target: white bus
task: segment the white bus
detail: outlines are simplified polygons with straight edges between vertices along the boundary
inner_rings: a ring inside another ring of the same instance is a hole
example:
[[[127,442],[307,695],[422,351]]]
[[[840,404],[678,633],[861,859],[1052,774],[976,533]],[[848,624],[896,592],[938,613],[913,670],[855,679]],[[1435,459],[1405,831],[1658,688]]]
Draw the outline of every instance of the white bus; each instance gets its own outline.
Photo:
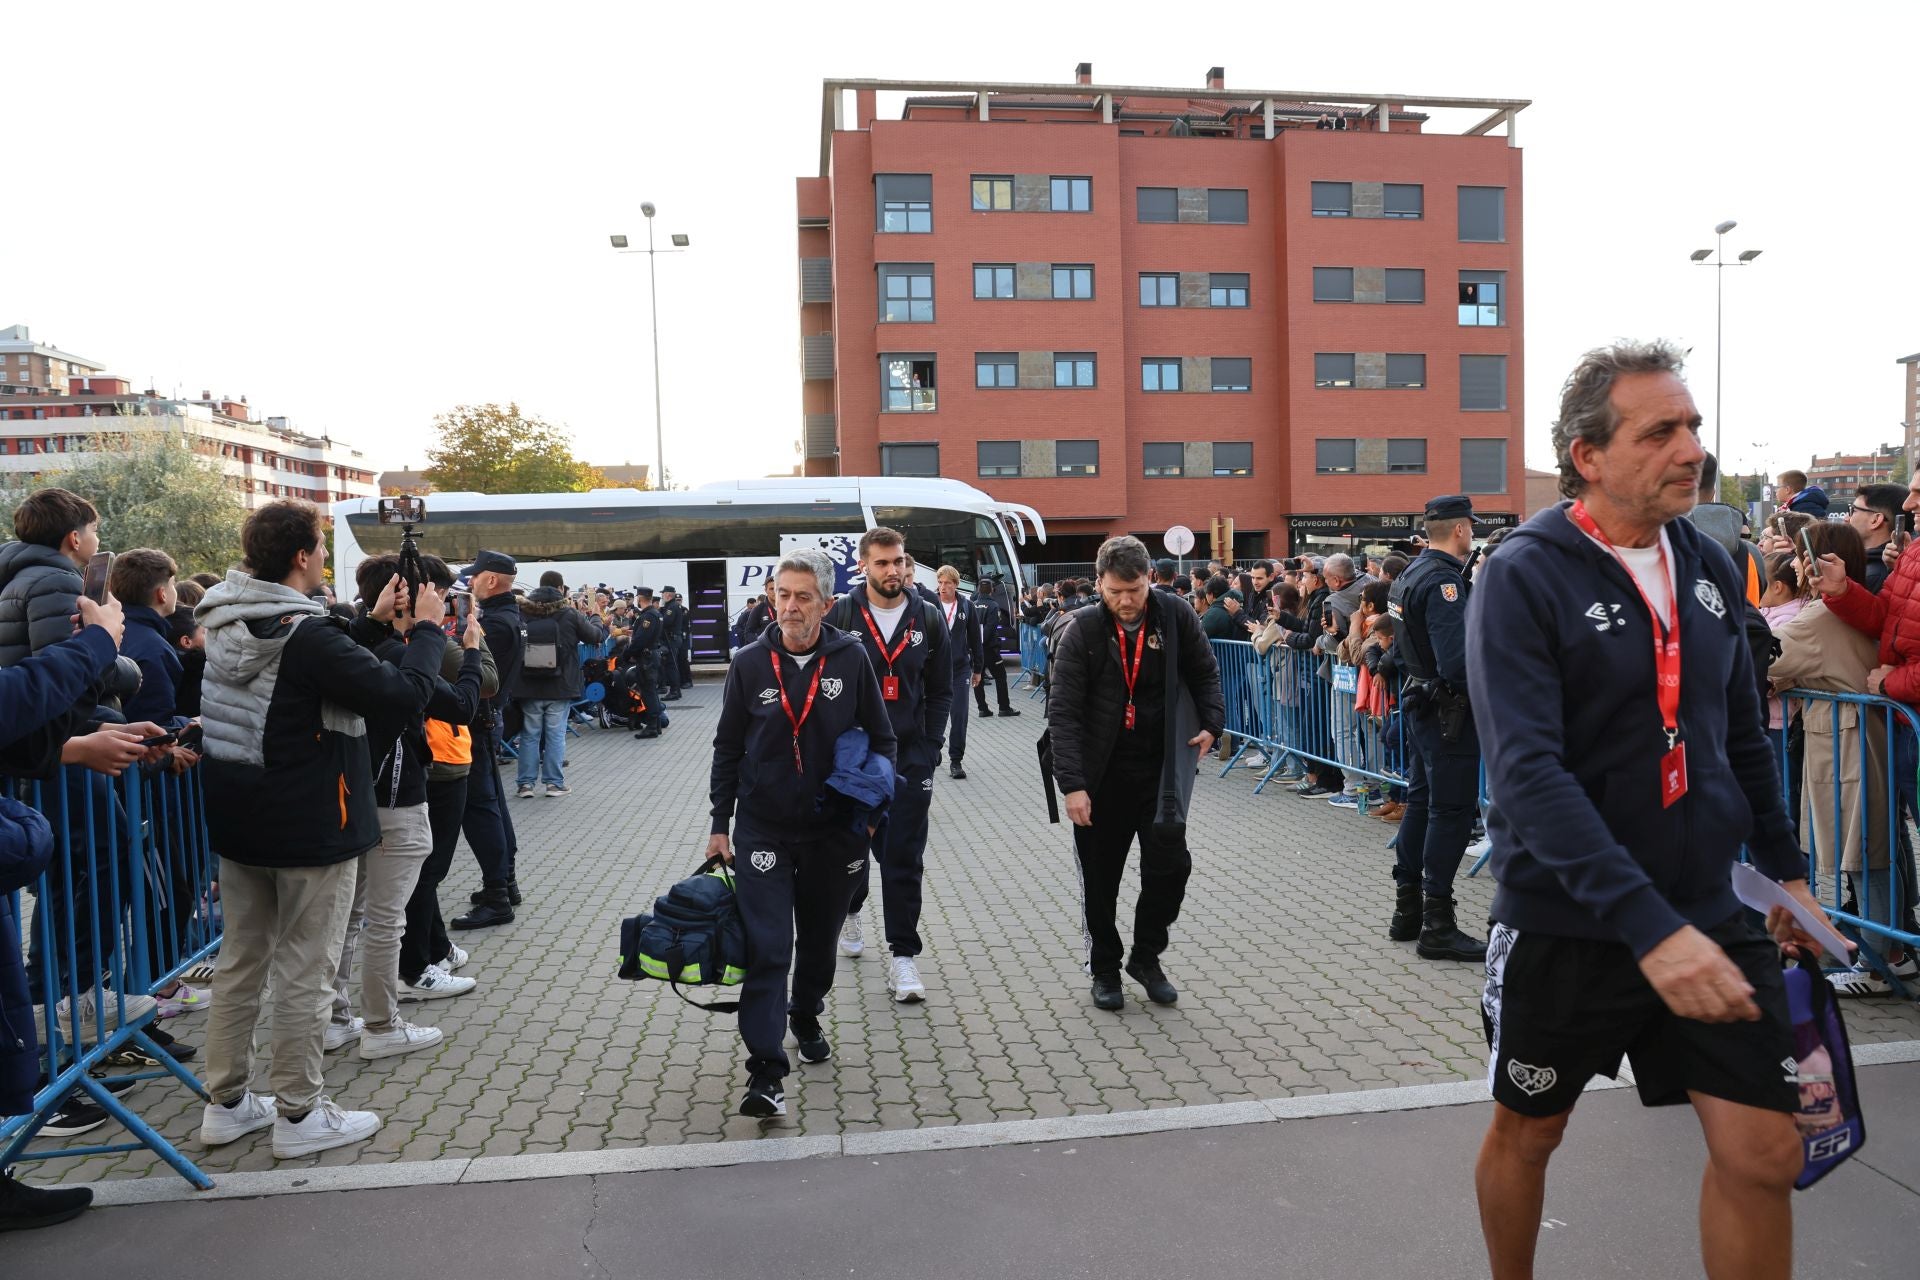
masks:
[[[797,546],[820,546],[840,569],[837,589],[844,591],[855,566],[855,544],[863,531],[881,525],[900,529],[926,583],[942,563],[957,567],[967,588],[988,574],[1000,574],[1016,596],[1022,587],[1017,549],[1030,535],[1044,544],[1045,524],[1034,509],[998,500],[956,480],[879,477],[761,478],[714,483],[687,491],[600,490],[575,494],[488,495],[439,492],[426,496],[427,519],[417,532],[422,550],[441,557],[458,570],[484,548],[515,556],[522,585],[532,587],[544,570],[559,569],[570,587],[676,587],[687,599],[695,660],[724,661],[729,653],[727,626],[760,592],[778,557]],[[335,581],[349,583],[364,556],[399,550],[400,529],[377,523],[377,498],[333,503]]]

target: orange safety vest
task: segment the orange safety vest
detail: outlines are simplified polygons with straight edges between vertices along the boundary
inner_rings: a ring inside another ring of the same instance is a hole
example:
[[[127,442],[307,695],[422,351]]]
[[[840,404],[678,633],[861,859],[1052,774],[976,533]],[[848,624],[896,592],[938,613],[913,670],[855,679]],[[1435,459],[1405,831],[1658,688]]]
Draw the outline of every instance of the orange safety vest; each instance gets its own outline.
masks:
[[[440,720],[428,719],[425,723],[426,734],[432,758],[436,763],[471,766],[473,760],[471,734],[466,726],[456,726]]]

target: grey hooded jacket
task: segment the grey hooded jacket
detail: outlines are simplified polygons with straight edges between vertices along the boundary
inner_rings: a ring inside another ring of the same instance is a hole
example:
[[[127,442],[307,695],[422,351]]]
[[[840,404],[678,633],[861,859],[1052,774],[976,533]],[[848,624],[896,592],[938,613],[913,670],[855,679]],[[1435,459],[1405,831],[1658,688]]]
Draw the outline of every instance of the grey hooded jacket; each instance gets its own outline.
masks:
[[[294,589],[234,571],[208,591],[194,613],[206,631],[207,660],[202,693],[207,813],[214,853],[250,866],[285,867],[326,865],[356,856],[378,842],[380,835],[363,715],[385,709],[418,714],[432,696],[446,637],[429,623],[417,626],[399,666],[390,666],[354,641],[342,620]]]

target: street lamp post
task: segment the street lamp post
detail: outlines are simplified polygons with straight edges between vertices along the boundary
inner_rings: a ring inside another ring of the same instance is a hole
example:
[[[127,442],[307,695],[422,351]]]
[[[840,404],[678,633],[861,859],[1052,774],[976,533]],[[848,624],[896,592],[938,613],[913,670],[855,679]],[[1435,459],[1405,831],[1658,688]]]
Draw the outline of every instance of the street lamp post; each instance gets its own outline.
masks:
[[[690,237],[676,232],[670,238],[674,249],[658,250],[654,247],[654,222],[656,207],[651,201],[641,204],[641,210],[647,222],[648,244],[647,249],[629,248],[628,236],[621,234],[610,235],[611,246],[617,251],[627,253],[645,253],[649,258],[649,286],[656,416],[656,465],[653,487],[656,491],[664,489],[665,479],[663,421],[658,333],[657,282],[654,261],[656,254],[678,252],[690,246]]]
[[[1726,464],[1721,450],[1721,435],[1723,423],[1722,396],[1724,291],[1724,268],[1750,265],[1763,251],[1758,249],[1742,251],[1735,262],[1724,261],[1724,235],[1738,226],[1735,220],[1727,220],[1715,225],[1716,248],[1693,251],[1689,258],[1696,265],[1716,268],[1716,359],[1715,382],[1715,455],[1721,466]]]

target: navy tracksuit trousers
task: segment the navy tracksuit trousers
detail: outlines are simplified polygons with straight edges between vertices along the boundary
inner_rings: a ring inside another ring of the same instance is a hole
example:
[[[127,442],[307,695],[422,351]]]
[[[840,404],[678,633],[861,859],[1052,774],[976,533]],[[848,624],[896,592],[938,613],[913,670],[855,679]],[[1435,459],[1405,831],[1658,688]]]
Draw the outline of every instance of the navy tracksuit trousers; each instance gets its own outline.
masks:
[[[954,671],[952,682],[952,701],[949,714],[949,729],[948,758],[952,764],[960,764],[963,760],[967,736],[969,715],[969,699],[972,683],[972,672],[969,666],[957,666]]]
[[[732,838],[737,905],[747,934],[748,968],[740,991],[739,1030],[748,1053],[748,1073],[783,1078],[791,1066],[784,1044],[789,1013],[818,1014],[831,987],[837,963],[836,940],[855,884],[864,884],[867,846],[862,833],[849,829],[797,835],[776,835],[737,821]],[[789,967],[792,974],[791,997],[788,993]]]
[[[929,831],[929,813],[933,784],[931,764],[915,763],[898,769],[895,794],[888,813],[872,837],[870,850],[880,867],[886,940],[893,955],[915,957],[924,949],[918,932],[922,903],[923,859]],[[862,910],[868,895],[868,879],[863,866],[847,915]]]

